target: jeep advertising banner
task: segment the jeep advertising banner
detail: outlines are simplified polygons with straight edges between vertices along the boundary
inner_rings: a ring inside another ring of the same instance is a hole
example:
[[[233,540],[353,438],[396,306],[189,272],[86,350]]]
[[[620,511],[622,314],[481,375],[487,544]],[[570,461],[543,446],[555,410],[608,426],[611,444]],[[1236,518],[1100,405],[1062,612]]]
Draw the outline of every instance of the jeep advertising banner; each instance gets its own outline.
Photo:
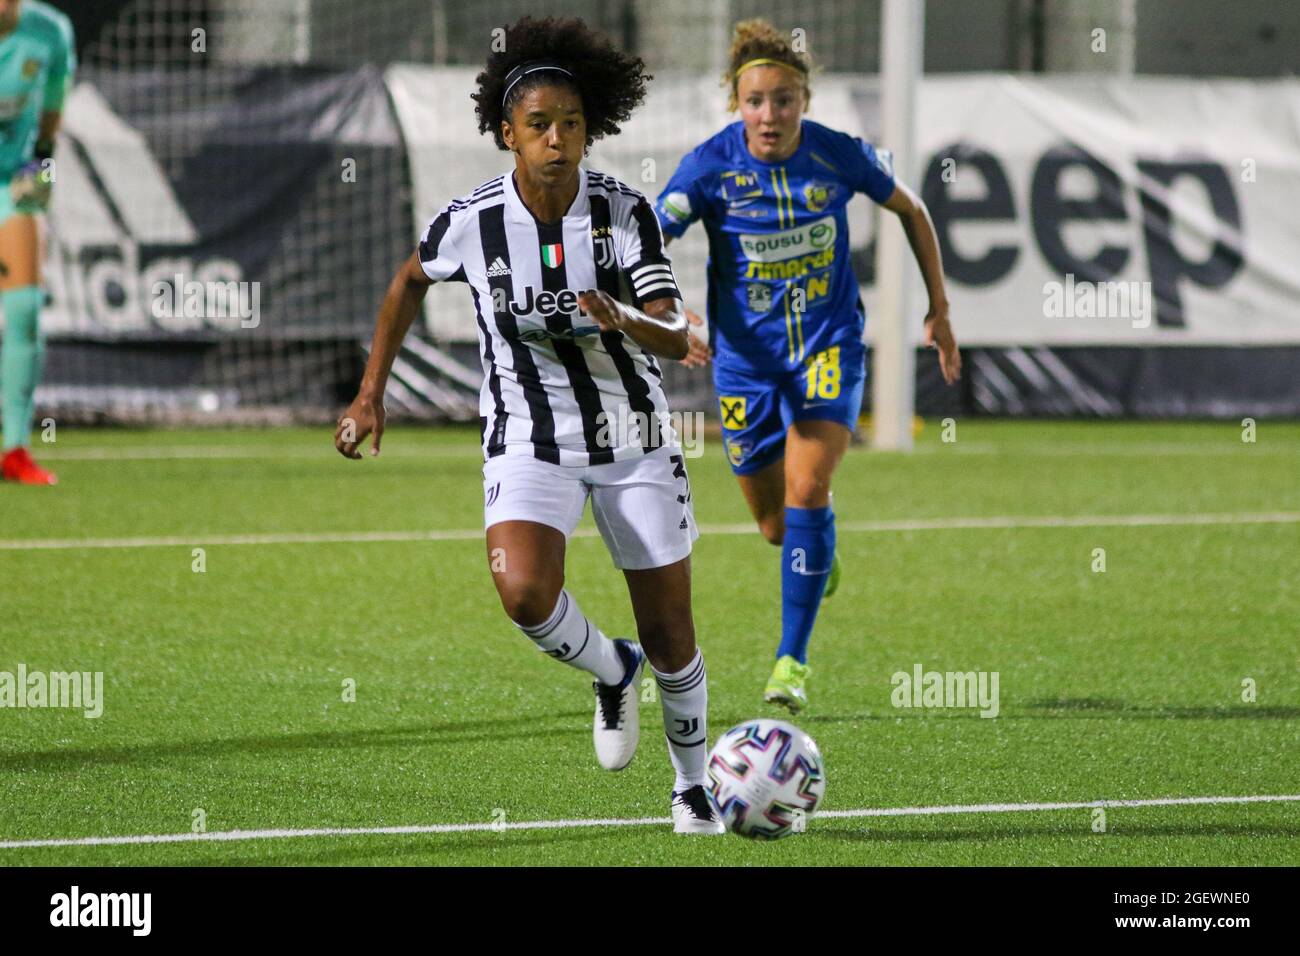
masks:
[[[476,69],[398,65],[357,70],[212,68],[194,72],[82,70],[67,105],[58,151],[44,277],[51,301],[41,320],[51,346],[40,401],[99,409],[117,403],[198,408],[332,406],[352,387],[387,284],[440,207],[512,167],[513,157],[478,132],[472,99]],[[944,387],[931,360],[917,364],[917,407],[926,414],[1177,415],[1300,414],[1300,82],[986,75],[927,77],[919,90],[917,161],[908,179],[932,210],[944,256],[954,324],[969,361],[961,387]],[[586,163],[656,197],[685,153],[732,120],[713,77],[656,77],[646,103],[618,136],[595,144]],[[474,308],[462,283],[431,288],[423,330],[471,367],[462,369],[425,342],[425,356],[469,389],[477,372]],[[809,117],[876,142],[880,97],[869,78],[817,76]],[[793,277],[814,247],[834,257],[835,228],[810,218],[784,236],[752,236],[755,268]],[[874,237],[886,213],[860,196],[848,206],[849,252],[873,324]],[[705,312],[707,239],[698,225],[670,247],[688,307]],[[673,397],[707,408],[707,377],[665,368]],[[919,273],[911,269],[918,336],[925,304]],[[406,383],[428,397],[439,389],[431,371]],[[794,199],[815,214],[816,195]]]
[[[963,346],[1150,345],[1261,345],[1300,342],[1300,81],[1205,81],[1143,77],[1120,80],[1086,77],[1023,78],[1001,75],[926,77],[921,86],[917,123],[919,160],[909,179],[931,209],[942,245],[955,325]],[[509,167],[510,158],[477,132],[469,99],[474,71],[399,66],[386,73],[412,158],[414,225],[419,233],[442,205]],[[661,76],[651,86],[648,101],[620,136],[595,145],[588,163],[656,197],[683,154],[729,121],[714,81]],[[823,75],[816,82],[809,117],[875,142],[878,125],[878,90],[865,80]],[[870,315],[874,266],[872,240],[881,212],[862,196],[849,208],[852,255]],[[689,304],[703,313],[705,240],[699,225],[672,247],[676,271]],[[442,338],[473,340],[474,324],[463,289],[432,294],[427,317]],[[782,270],[781,249],[762,246],[760,260],[768,269]],[[917,273],[915,303],[925,303]]]
[[[944,77],[924,81],[918,127],[924,161],[919,184],[934,217],[949,278],[954,320],[964,344],[1255,344],[1300,343],[1300,124],[1300,81],[1203,81],[1142,77],[1121,80],[1090,78]]]

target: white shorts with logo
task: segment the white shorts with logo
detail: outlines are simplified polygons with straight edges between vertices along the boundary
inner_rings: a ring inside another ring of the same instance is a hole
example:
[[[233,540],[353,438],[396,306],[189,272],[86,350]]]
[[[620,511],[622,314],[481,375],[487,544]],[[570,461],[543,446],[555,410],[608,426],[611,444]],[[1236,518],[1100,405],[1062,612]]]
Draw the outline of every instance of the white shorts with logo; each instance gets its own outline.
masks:
[[[688,556],[698,535],[682,449],[664,446],[635,459],[582,467],[556,465],[527,455],[503,455],[488,459],[483,468],[485,499],[485,527],[511,520],[532,521],[558,529],[568,538],[578,525],[590,495],[594,518],[616,567],[622,570],[644,570],[670,565]]]

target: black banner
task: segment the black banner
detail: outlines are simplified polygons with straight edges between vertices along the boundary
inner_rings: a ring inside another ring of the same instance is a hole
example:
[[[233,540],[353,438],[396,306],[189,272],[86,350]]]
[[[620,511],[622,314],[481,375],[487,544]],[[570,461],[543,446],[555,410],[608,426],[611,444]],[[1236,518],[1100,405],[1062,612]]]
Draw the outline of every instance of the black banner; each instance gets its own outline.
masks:
[[[353,70],[211,67],[185,70],[83,70],[65,108],[65,136],[60,145],[46,280],[52,298],[43,323],[49,337],[109,340],[366,337],[392,272],[414,245],[405,158],[381,73],[374,66]]]

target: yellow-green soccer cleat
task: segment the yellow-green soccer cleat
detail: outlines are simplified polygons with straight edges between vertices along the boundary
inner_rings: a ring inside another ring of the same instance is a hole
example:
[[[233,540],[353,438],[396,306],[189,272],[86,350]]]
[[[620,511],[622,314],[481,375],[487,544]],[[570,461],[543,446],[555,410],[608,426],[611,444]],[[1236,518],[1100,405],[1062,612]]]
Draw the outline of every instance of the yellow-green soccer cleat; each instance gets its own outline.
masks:
[[[812,669],[807,665],[799,663],[793,656],[787,655],[778,659],[764,691],[764,701],[784,706],[791,714],[796,714],[808,704],[805,683]]]
[[[831,567],[828,575],[823,594],[824,599],[832,597],[838,588],[841,576],[841,565],[837,550],[833,555]]]

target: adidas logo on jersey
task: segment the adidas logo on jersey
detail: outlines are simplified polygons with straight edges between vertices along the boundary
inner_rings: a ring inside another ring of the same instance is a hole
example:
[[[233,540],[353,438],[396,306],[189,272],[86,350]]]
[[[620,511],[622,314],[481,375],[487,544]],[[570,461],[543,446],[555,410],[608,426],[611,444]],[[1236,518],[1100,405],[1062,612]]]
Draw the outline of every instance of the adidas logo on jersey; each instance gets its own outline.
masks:
[[[511,269],[503,260],[499,255],[498,255],[487,269],[486,274],[489,277],[497,277],[511,275]]]

